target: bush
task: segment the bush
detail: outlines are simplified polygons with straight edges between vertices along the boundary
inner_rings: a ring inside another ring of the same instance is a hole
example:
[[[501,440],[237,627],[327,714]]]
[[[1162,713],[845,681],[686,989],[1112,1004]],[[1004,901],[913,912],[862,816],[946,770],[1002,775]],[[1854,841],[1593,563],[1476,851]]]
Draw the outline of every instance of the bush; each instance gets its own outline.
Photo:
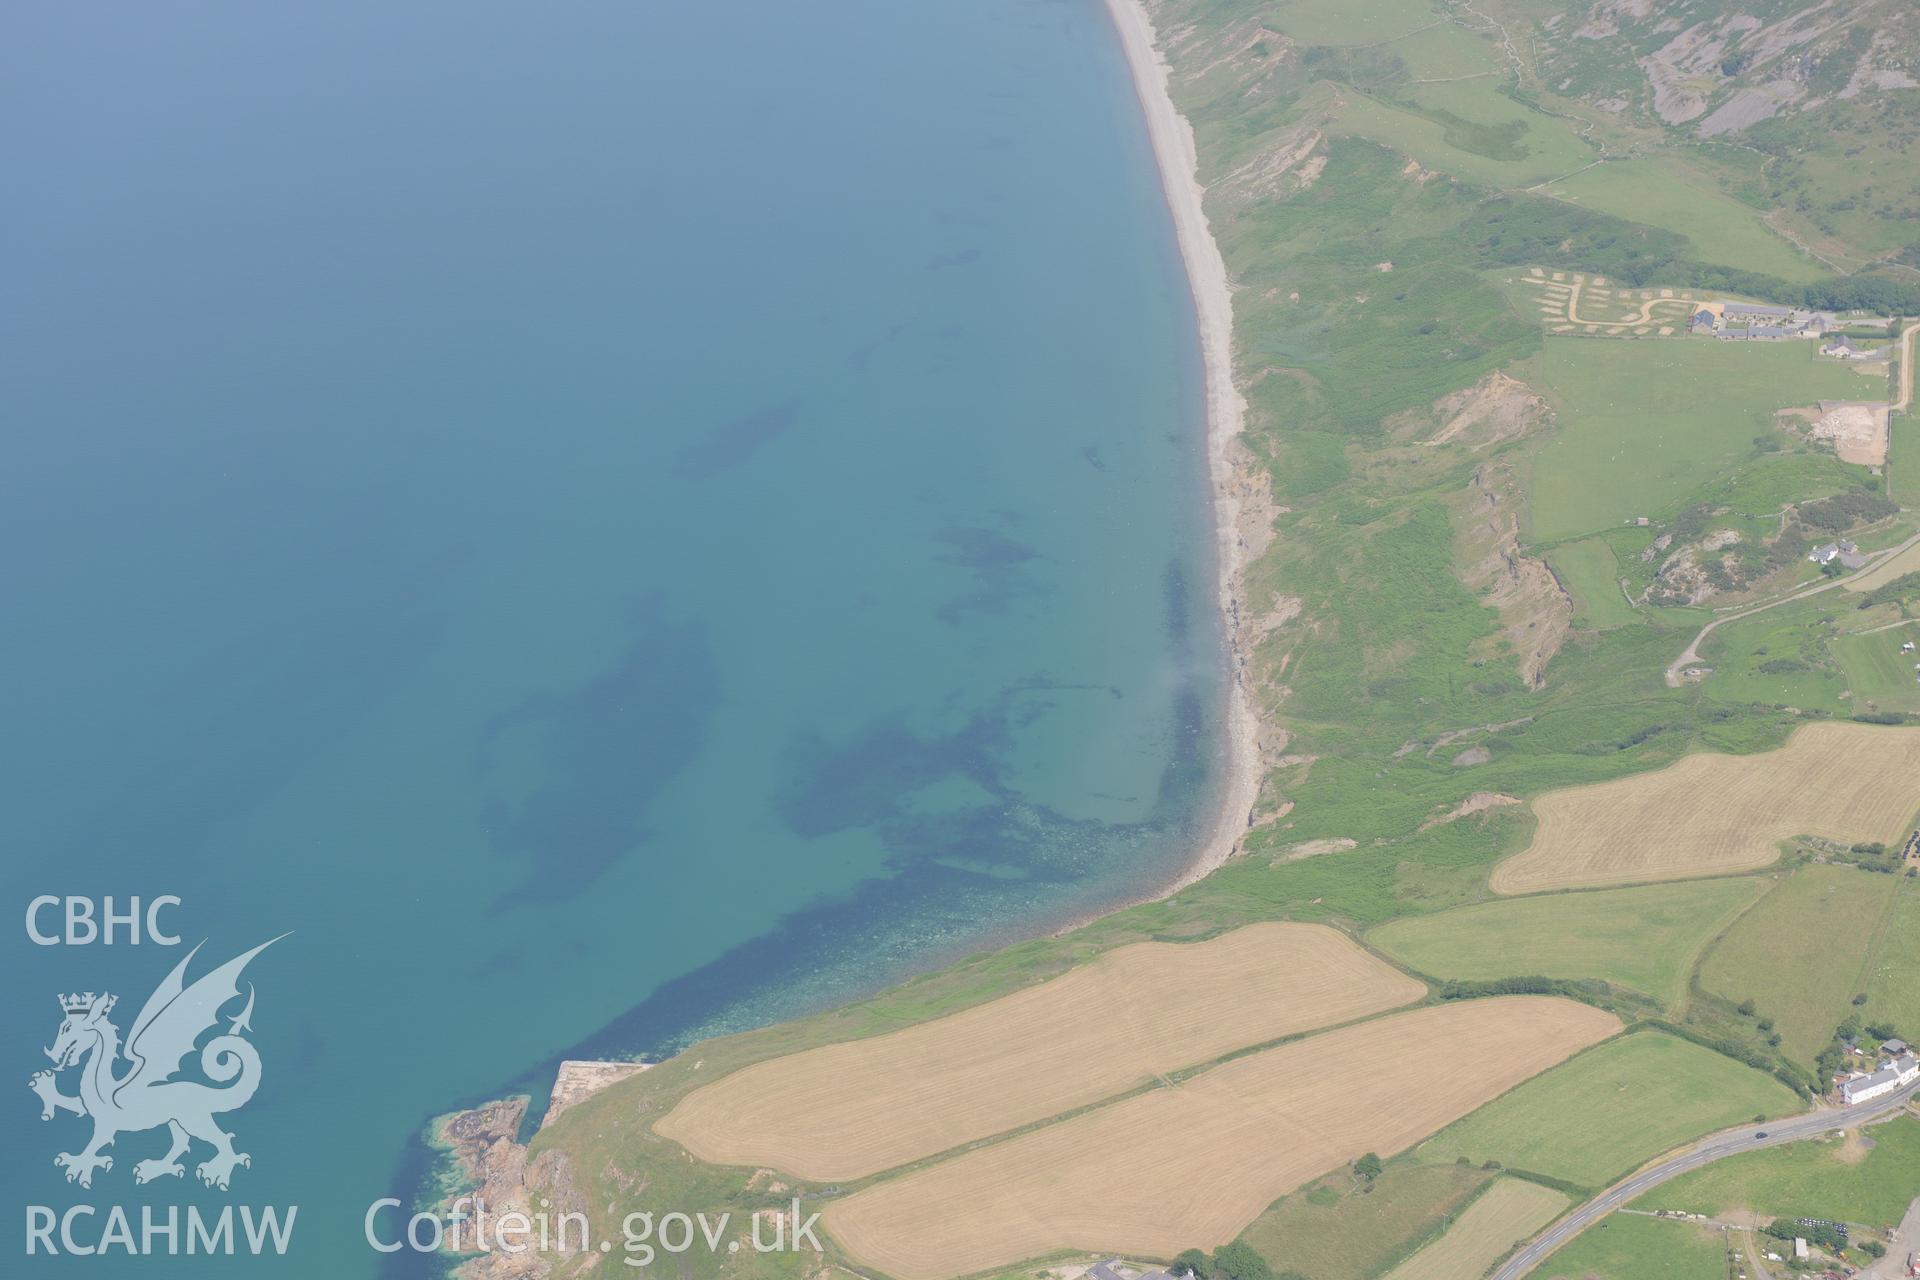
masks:
[[[1265,1258],[1243,1241],[1237,1240],[1219,1248],[1212,1258],[1212,1275],[1230,1280],[1276,1280],[1273,1270]]]
[[[1170,1268],[1171,1274],[1178,1276],[1205,1276],[1209,1269],[1209,1259],[1206,1251],[1196,1248],[1190,1248],[1180,1253],[1174,1260]]]
[[[1883,518],[1899,511],[1899,506],[1872,489],[1863,486],[1828,498],[1801,504],[1796,508],[1796,519],[1808,526],[1830,532],[1843,531],[1859,523]]]
[[[1367,1152],[1353,1166],[1354,1172],[1360,1177],[1371,1180],[1379,1176],[1382,1170],[1382,1162],[1377,1153]]]

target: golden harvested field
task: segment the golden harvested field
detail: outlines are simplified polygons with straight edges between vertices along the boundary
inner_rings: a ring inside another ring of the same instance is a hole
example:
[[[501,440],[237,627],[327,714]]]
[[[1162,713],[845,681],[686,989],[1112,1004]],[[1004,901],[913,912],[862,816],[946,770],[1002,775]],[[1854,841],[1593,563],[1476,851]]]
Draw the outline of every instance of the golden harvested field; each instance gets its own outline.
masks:
[[[815,1181],[855,1179],[1114,1096],[1169,1071],[1210,1061],[1224,1053],[1408,1004],[1425,995],[1424,985],[1385,964],[1333,929],[1317,925],[1260,922],[1200,943],[1142,943],[1115,949],[1055,979],[961,1012],[884,1035],[815,1048],[745,1068],[688,1094],[655,1128],[711,1163],[765,1165]]]
[[[1516,1244],[1532,1236],[1559,1216],[1571,1203],[1568,1196],[1544,1186],[1511,1178],[1501,1178],[1476,1199],[1444,1234],[1387,1274],[1386,1280],[1478,1280]]]
[[[1233,1239],[1278,1196],[1370,1150],[1390,1156],[1534,1075],[1620,1030],[1618,1019],[1593,1007],[1551,997],[1521,996],[1428,1006],[1234,1059],[1175,1086],[1156,1089],[870,1187],[824,1209],[823,1223],[854,1258],[902,1280],[944,1280],[1067,1249],[1168,1259],[1187,1246],[1213,1247]]]
[[[1776,860],[1778,842],[1796,835],[1818,835],[1849,842],[1899,839],[1920,802],[1920,729],[1825,721],[1800,728],[1781,749],[1746,757],[1700,752],[1658,771],[1592,785],[1549,792],[1533,802],[1540,823],[1528,848],[1495,867],[1490,887],[1505,895],[1751,871]]]

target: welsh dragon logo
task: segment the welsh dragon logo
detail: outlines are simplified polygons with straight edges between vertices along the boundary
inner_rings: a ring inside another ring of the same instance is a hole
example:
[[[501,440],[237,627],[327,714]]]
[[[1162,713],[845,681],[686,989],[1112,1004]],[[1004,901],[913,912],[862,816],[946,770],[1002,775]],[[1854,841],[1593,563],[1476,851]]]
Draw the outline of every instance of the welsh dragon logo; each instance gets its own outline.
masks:
[[[257,1050],[242,1034],[249,1031],[255,996],[249,983],[245,1008],[199,1049],[199,1071],[214,1084],[175,1078],[205,1032],[217,1029],[221,1009],[239,996],[239,977],[247,965],[277,937],[239,956],[187,985],[184,974],[200,946],[188,953],[146,1001],[122,1045],[118,1028],[109,1019],[118,997],[90,992],[59,997],[64,1017],[52,1047],[45,1050],[55,1067],[34,1073],[28,1084],[43,1102],[43,1121],[61,1110],[93,1119],[93,1136],[81,1152],[55,1155],[69,1182],[90,1188],[95,1170],[111,1172],[114,1160],[102,1153],[122,1133],[167,1127],[171,1147],[162,1158],[138,1160],[133,1169],[136,1184],[185,1173],[181,1160],[196,1140],[213,1146],[213,1155],[196,1167],[201,1182],[227,1190],[235,1167],[252,1163],[213,1117],[240,1109],[251,1100],[260,1082],[261,1066]],[[60,1093],[57,1074],[78,1065],[80,1072],[77,1097]]]

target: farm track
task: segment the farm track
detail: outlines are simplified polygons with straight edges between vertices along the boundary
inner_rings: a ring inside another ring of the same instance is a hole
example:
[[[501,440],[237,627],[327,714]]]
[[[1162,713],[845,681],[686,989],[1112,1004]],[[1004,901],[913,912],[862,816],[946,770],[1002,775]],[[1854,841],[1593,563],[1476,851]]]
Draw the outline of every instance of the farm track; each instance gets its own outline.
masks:
[[[1698,663],[1700,646],[1713,631],[1726,624],[1742,620],[1763,612],[1844,586],[1904,552],[1920,545],[1920,533],[1916,533],[1896,546],[1874,554],[1867,564],[1850,576],[1831,579],[1708,622],[1694,637],[1687,647],[1665,670],[1665,683],[1670,687],[1678,687],[1684,682],[1681,673],[1685,668]],[[1910,350],[1914,331],[1911,327],[1905,335]],[[1912,390],[1909,379],[1908,394]]]

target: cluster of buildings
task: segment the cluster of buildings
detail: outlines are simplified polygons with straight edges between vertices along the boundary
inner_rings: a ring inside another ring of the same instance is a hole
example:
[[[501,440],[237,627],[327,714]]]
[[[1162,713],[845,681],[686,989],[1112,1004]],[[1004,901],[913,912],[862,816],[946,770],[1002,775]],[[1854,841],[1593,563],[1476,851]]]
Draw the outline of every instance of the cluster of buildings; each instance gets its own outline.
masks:
[[[1718,313],[1708,307],[1697,310],[1689,320],[1689,333],[1710,334],[1723,341],[1774,341],[1818,337],[1837,326],[1837,317],[1832,313],[1769,305],[1728,302],[1720,305]]]
[[[1889,1040],[1882,1045],[1884,1057],[1875,1071],[1868,1073],[1855,1073],[1840,1080],[1838,1086],[1840,1101],[1849,1106],[1861,1104],[1886,1095],[1920,1079],[1920,1061],[1902,1040]]]
[[[1780,341],[1798,339],[1818,339],[1839,326],[1841,320],[1834,313],[1773,305],[1727,302],[1699,308],[1689,317],[1689,334],[1712,336],[1722,341]],[[1844,334],[1836,334],[1820,346],[1821,355],[1844,360],[1865,360],[1886,358],[1887,349],[1862,346]],[[1856,319],[1849,323],[1873,323]]]

